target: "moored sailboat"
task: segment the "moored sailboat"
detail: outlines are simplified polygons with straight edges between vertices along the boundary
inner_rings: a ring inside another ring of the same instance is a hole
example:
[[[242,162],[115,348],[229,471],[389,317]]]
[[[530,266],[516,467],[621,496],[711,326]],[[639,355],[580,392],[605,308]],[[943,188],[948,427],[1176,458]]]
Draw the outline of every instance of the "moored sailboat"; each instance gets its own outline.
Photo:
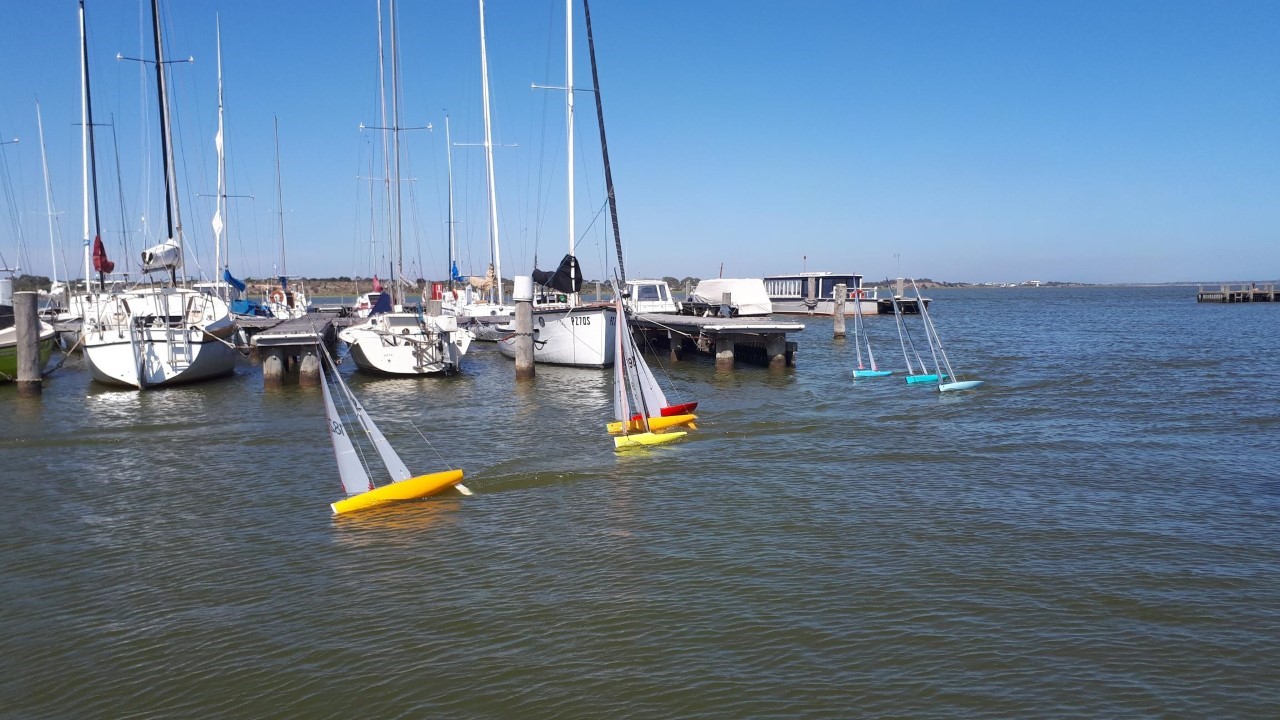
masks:
[[[534,361],[539,363],[602,368],[615,363],[615,338],[618,320],[613,305],[605,303],[582,303],[579,295],[583,279],[575,253],[577,239],[575,226],[574,141],[573,17],[571,0],[566,0],[565,65],[567,188],[567,221],[568,251],[555,271],[533,270],[534,282],[545,289],[535,298],[533,310]],[[507,357],[515,357],[515,337],[508,337],[499,343],[500,351]]]
[[[183,265],[182,226],[178,201],[158,0],[151,0],[162,156],[163,160],[168,239],[142,252],[143,274],[168,271],[170,285],[85,296],[82,332],[85,355],[93,380],[137,388],[157,387],[233,374],[237,353],[230,340],[238,328],[224,299],[179,286],[177,272]],[[80,4],[83,70],[83,95],[89,166],[96,169],[92,148],[93,127],[88,78],[87,44],[84,40],[84,4]],[[97,230],[94,246],[94,265],[101,276],[111,271]]]
[[[892,371],[879,369],[876,363],[868,335],[866,331],[861,301],[863,293],[862,288],[858,288],[853,291],[854,321],[854,340],[857,356],[857,366],[853,372],[853,377],[858,378],[876,377],[892,375]],[[864,367],[862,351],[864,344],[866,350],[868,365]]]
[[[410,376],[457,372],[474,336],[468,330],[459,327],[455,315],[430,315],[404,308],[402,281],[403,242],[400,161],[399,75],[397,19],[395,1],[389,2],[392,76],[392,118],[391,122],[392,168],[395,189],[390,198],[393,204],[395,276],[390,283],[390,297],[380,297],[364,323],[344,329],[338,337],[349,345],[353,359],[361,370],[376,374]]]

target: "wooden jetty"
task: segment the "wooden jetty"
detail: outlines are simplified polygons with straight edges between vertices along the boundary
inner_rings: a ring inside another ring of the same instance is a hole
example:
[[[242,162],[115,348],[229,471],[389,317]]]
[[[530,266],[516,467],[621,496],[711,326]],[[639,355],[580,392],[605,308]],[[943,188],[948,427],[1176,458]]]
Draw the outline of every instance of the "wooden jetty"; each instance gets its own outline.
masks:
[[[801,323],[772,321],[767,318],[745,317],[694,316],[670,314],[638,314],[632,324],[636,333],[643,335],[643,346],[668,347],[672,361],[679,361],[687,351],[714,355],[717,368],[731,370],[736,360],[772,368],[795,366],[794,356],[798,348],[797,343],[786,339],[787,333],[801,331],[805,327]]]
[[[1197,302],[1224,303],[1275,302],[1280,302],[1280,294],[1277,294],[1274,283],[1258,287],[1255,283],[1248,287],[1241,285],[1238,290],[1225,283],[1217,289],[1206,290],[1202,286],[1198,286],[1197,295]]]
[[[310,313],[301,318],[281,320],[273,319],[252,320],[251,325],[266,325],[250,336],[250,345],[256,355],[262,359],[264,383],[268,385],[277,385],[283,382],[286,374],[296,374],[300,385],[318,384],[320,380],[319,344],[333,345],[336,341],[334,319],[330,314]],[[271,321],[275,324],[267,325],[265,321]]]

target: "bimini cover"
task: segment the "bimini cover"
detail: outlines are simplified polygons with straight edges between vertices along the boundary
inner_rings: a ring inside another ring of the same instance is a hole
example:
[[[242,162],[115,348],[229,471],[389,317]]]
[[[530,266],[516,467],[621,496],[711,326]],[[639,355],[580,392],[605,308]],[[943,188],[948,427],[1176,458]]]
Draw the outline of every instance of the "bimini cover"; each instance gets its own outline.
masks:
[[[182,267],[182,255],[181,248],[176,240],[171,239],[147,249],[142,252],[143,272],[150,272],[165,269]]]
[[[760,316],[772,314],[772,305],[762,279],[731,279],[717,278],[701,280],[691,295],[690,300],[697,303],[720,304],[725,293],[731,293],[731,304],[738,309],[738,316]]]
[[[566,254],[557,269],[554,273],[533,269],[532,276],[535,283],[566,293],[578,293],[582,286],[583,280],[579,265],[574,255]]]

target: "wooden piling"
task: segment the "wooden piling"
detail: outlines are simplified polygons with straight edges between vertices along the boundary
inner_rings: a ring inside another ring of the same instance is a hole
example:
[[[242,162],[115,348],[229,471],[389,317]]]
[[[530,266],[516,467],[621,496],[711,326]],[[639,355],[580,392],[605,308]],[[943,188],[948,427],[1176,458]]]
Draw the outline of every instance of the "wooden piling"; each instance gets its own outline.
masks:
[[[816,284],[817,278],[813,276],[807,277],[806,300],[806,306],[809,310],[809,314],[813,314],[815,308],[817,303],[816,290]]]
[[[722,317],[733,317],[732,298],[732,292],[727,292],[722,294],[721,306],[718,314]]]
[[[834,289],[833,330],[833,338],[844,338],[846,335],[845,312],[847,289],[845,284],[837,284]],[[858,298],[855,296],[854,302],[859,302]]]
[[[535,378],[535,368],[533,348],[532,299],[532,278],[528,276],[516,276],[513,291],[513,298],[516,307],[515,316],[515,377],[517,381]]]
[[[37,292],[19,292],[13,294],[13,301],[16,338],[16,378],[19,396],[40,396],[43,390],[39,358],[40,326],[37,307]]]

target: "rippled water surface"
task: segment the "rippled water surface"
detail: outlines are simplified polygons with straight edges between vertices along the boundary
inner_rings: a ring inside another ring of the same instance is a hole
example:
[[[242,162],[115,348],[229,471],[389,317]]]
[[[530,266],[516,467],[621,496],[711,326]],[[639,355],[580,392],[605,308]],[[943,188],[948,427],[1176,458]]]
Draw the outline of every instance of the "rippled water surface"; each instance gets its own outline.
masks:
[[[36,402],[0,386],[0,718],[220,717],[417,718],[1277,717],[1280,699],[1280,305],[1196,306],[1193,288],[937,291],[933,314],[957,370],[987,380],[978,391],[947,396],[891,378],[852,381],[853,345],[831,339],[831,319],[807,318],[796,369],[717,372],[705,358],[666,367],[681,396],[701,400],[699,429],[679,444],[617,456],[602,429],[608,413],[609,373],[540,367],[535,384],[515,386],[510,361],[478,345],[462,377],[416,380],[348,379],[413,470],[465,469],[474,497],[445,496],[334,520],[326,505],[341,494],[317,388],[263,390],[260,368],[244,362],[231,380],[142,394],[105,389],[72,364],[54,373]],[[867,320],[882,365],[903,368],[892,319]]]

